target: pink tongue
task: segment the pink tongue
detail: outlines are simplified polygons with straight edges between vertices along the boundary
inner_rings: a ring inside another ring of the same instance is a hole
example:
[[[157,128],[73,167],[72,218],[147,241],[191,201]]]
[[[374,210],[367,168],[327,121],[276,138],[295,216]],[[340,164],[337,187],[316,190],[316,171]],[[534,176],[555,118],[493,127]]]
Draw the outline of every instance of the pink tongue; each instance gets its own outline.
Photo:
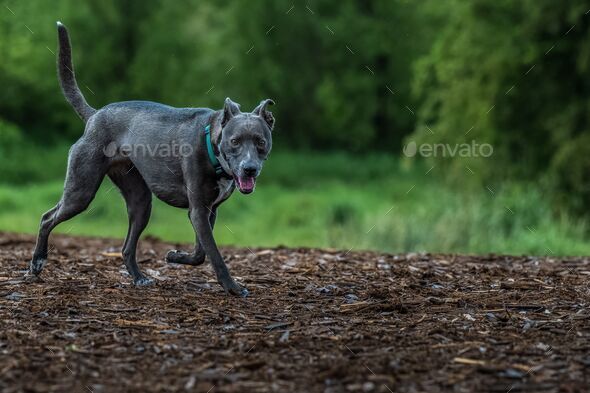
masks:
[[[238,178],[238,181],[240,189],[243,190],[249,191],[253,189],[255,185],[255,178],[253,177],[241,177],[243,178]]]

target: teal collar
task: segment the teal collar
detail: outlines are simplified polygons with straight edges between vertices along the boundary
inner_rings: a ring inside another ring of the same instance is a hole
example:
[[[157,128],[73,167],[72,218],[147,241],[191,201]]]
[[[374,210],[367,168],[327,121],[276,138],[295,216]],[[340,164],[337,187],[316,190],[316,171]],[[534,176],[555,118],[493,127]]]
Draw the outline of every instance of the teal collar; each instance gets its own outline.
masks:
[[[205,140],[207,149],[208,157],[210,162],[214,168],[217,176],[221,176],[225,174],[225,172],[222,167],[218,159],[215,154],[211,139],[210,125],[206,125],[205,130]]]

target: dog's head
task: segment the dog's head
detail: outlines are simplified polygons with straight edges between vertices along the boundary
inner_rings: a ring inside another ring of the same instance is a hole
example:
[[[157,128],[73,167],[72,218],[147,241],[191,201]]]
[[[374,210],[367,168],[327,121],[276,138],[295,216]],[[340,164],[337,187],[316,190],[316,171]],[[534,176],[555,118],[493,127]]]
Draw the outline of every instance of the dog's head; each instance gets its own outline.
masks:
[[[272,130],[275,122],[272,112],[268,111],[267,107],[275,103],[270,99],[265,99],[250,113],[242,113],[238,104],[226,98],[223,111],[220,117],[220,134],[216,137],[220,153],[227,164],[240,192],[248,194],[254,191],[256,180],[271,149],[272,145]]]

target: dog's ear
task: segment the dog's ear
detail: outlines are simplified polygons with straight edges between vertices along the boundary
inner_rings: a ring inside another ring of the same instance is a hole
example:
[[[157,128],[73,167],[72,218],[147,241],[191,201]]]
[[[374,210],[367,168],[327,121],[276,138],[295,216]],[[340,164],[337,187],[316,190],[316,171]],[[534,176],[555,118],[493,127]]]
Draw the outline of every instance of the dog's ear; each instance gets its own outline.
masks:
[[[225,99],[225,100],[222,118],[221,121],[221,126],[223,127],[235,116],[241,113],[239,104],[233,102],[229,97]]]
[[[275,105],[274,101],[271,99],[266,99],[261,101],[259,105],[254,109],[252,113],[256,115],[261,117],[267,124],[272,131],[275,121],[272,112],[268,111],[267,108],[268,105]]]

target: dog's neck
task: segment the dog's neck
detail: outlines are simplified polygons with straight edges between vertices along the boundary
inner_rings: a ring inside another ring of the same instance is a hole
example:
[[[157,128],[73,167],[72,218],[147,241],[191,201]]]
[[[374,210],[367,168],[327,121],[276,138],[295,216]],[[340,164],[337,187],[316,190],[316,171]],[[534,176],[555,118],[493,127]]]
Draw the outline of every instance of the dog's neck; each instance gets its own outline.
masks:
[[[222,130],[221,119],[224,111],[217,111],[210,117],[209,124],[211,128],[211,142],[213,146],[214,153],[222,168],[228,176],[232,176],[232,172],[222,151],[220,147],[221,142]]]
[[[223,111],[215,111],[211,116],[208,122],[211,128],[211,139],[216,152],[219,152],[219,148],[218,146],[221,140],[221,135],[222,131],[221,120]]]

